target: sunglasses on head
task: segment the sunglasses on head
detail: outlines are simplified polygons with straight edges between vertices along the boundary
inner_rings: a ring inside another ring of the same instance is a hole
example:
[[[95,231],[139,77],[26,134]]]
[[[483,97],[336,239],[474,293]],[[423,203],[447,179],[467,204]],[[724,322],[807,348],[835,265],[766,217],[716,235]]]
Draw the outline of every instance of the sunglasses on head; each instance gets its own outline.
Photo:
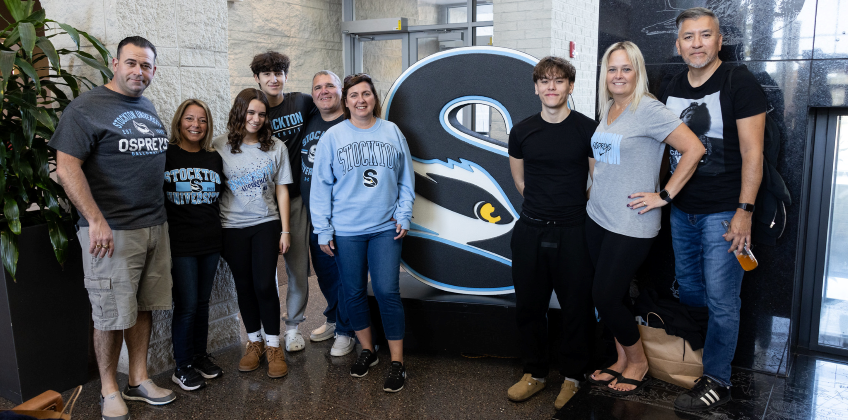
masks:
[[[371,80],[371,77],[366,73],[356,73],[358,74],[349,75],[344,78],[344,82],[346,83],[352,79],[361,77],[368,80]]]

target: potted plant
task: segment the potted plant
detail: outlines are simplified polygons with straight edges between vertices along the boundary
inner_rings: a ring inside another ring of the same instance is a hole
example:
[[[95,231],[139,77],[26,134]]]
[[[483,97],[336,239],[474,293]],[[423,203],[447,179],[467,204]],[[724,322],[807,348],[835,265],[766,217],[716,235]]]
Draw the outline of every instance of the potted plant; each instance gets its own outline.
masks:
[[[93,88],[97,84],[87,78],[70,73],[62,67],[62,57],[73,57],[98,70],[104,84],[112,75],[107,65],[111,56],[99,40],[84,32],[46,18],[44,10],[34,10],[36,1],[4,0],[7,11],[0,22],[0,66],[0,169],[3,173],[0,183],[0,255],[4,269],[4,280],[0,290],[0,396],[18,403],[49,389],[62,391],[87,381],[90,308],[82,281],[81,251],[72,229],[73,221],[69,203],[63,189],[51,175],[55,167],[55,153],[47,144],[65,107],[84,90]],[[51,39],[70,36],[76,49],[56,49]],[[95,57],[80,48],[85,39],[100,55]]]

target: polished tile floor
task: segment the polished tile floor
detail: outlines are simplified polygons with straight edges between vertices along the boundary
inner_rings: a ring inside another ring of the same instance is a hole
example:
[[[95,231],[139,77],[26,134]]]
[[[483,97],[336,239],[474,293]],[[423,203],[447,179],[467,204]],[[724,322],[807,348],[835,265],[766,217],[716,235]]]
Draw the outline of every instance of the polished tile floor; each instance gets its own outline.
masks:
[[[239,373],[236,368],[241,352],[241,347],[231,347],[215,355],[226,372],[222,378],[208,381],[207,388],[193,392],[184,392],[170,382],[170,372],[153,377],[157,384],[177,390],[178,400],[169,405],[158,408],[135,402],[128,403],[134,420],[211,418],[218,419],[444,419],[647,419],[843,419],[848,417],[848,365],[827,361],[804,355],[794,355],[788,377],[741,370],[734,370],[733,401],[711,413],[692,414],[673,411],[672,402],[682,389],[657,381],[639,395],[621,399],[614,398],[601,389],[585,387],[558,413],[552,405],[563,379],[556,372],[549,375],[547,388],[527,402],[514,404],[506,399],[506,391],[521,375],[521,363],[518,359],[466,358],[459,354],[410,352],[406,356],[408,375],[407,386],[398,394],[389,394],[381,391],[390,358],[385,350],[378,352],[381,360],[368,376],[356,380],[347,373],[356,354],[338,358],[328,356],[332,340],[308,344],[304,351],[286,355],[290,370],[287,377],[274,380],[265,375],[264,368],[250,373]],[[98,393],[99,379],[87,383],[74,413],[74,419],[99,419]],[[309,319],[302,329],[308,331],[322,324],[323,299],[314,278],[310,278]],[[0,409],[11,409],[12,403],[0,397]],[[119,383],[126,384],[126,376],[120,374]],[[285,279],[281,278],[281,288],[284,293]]]

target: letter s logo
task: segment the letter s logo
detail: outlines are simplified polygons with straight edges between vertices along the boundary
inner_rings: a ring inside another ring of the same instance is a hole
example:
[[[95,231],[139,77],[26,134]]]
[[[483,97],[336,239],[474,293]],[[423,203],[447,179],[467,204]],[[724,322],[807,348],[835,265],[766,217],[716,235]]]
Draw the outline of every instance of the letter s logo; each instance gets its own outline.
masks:
[[[378,181],[376,177],[377,171],[369,168],[364,172],[363,177],[363,183],[366,187],[370,188],[374,188],[378,185]]]
[[[518,51],[495,47],[466,47],[437,53],[417,62],[403,73],[393,85],[386,98],[384,118],[395,123],[407,139],[414,165],[416,196],[410,230],[402,249],[402,263],[406,271],[424,283],[436,288],[457,293],[484,295],[513,293],[510,240],[512,229],[519,216],[523,199],[515,189],[510,171],[507,143],[475,132],[461,125],[457,116],[463,106],[478,104],[494,107],[503,115],[508,134],[514,123],[539,113],[540,103],[531,86],[533,69],[538,59]]]

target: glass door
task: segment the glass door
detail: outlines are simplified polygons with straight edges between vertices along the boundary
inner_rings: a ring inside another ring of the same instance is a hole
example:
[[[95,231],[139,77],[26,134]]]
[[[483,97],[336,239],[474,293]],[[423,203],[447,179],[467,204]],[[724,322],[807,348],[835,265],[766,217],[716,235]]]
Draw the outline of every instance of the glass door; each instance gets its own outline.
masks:
[[[829,206],[824,206],[827,213],[825,220],[827,225],[827,243],[824,251],[825,257],[823,269],[823,278],[818,331],[818,345],[848,350],[848,115],[837,115],[830,119],[833,124],[833,165],[832,175],[828,177],[831,182]]]
[[[841,109],[817,110],[813,140],[812,172],[809,196],[809,207],[805,267],[805,278],[811,277],[812,289],[809,349],[848,356],[848,110]]]

